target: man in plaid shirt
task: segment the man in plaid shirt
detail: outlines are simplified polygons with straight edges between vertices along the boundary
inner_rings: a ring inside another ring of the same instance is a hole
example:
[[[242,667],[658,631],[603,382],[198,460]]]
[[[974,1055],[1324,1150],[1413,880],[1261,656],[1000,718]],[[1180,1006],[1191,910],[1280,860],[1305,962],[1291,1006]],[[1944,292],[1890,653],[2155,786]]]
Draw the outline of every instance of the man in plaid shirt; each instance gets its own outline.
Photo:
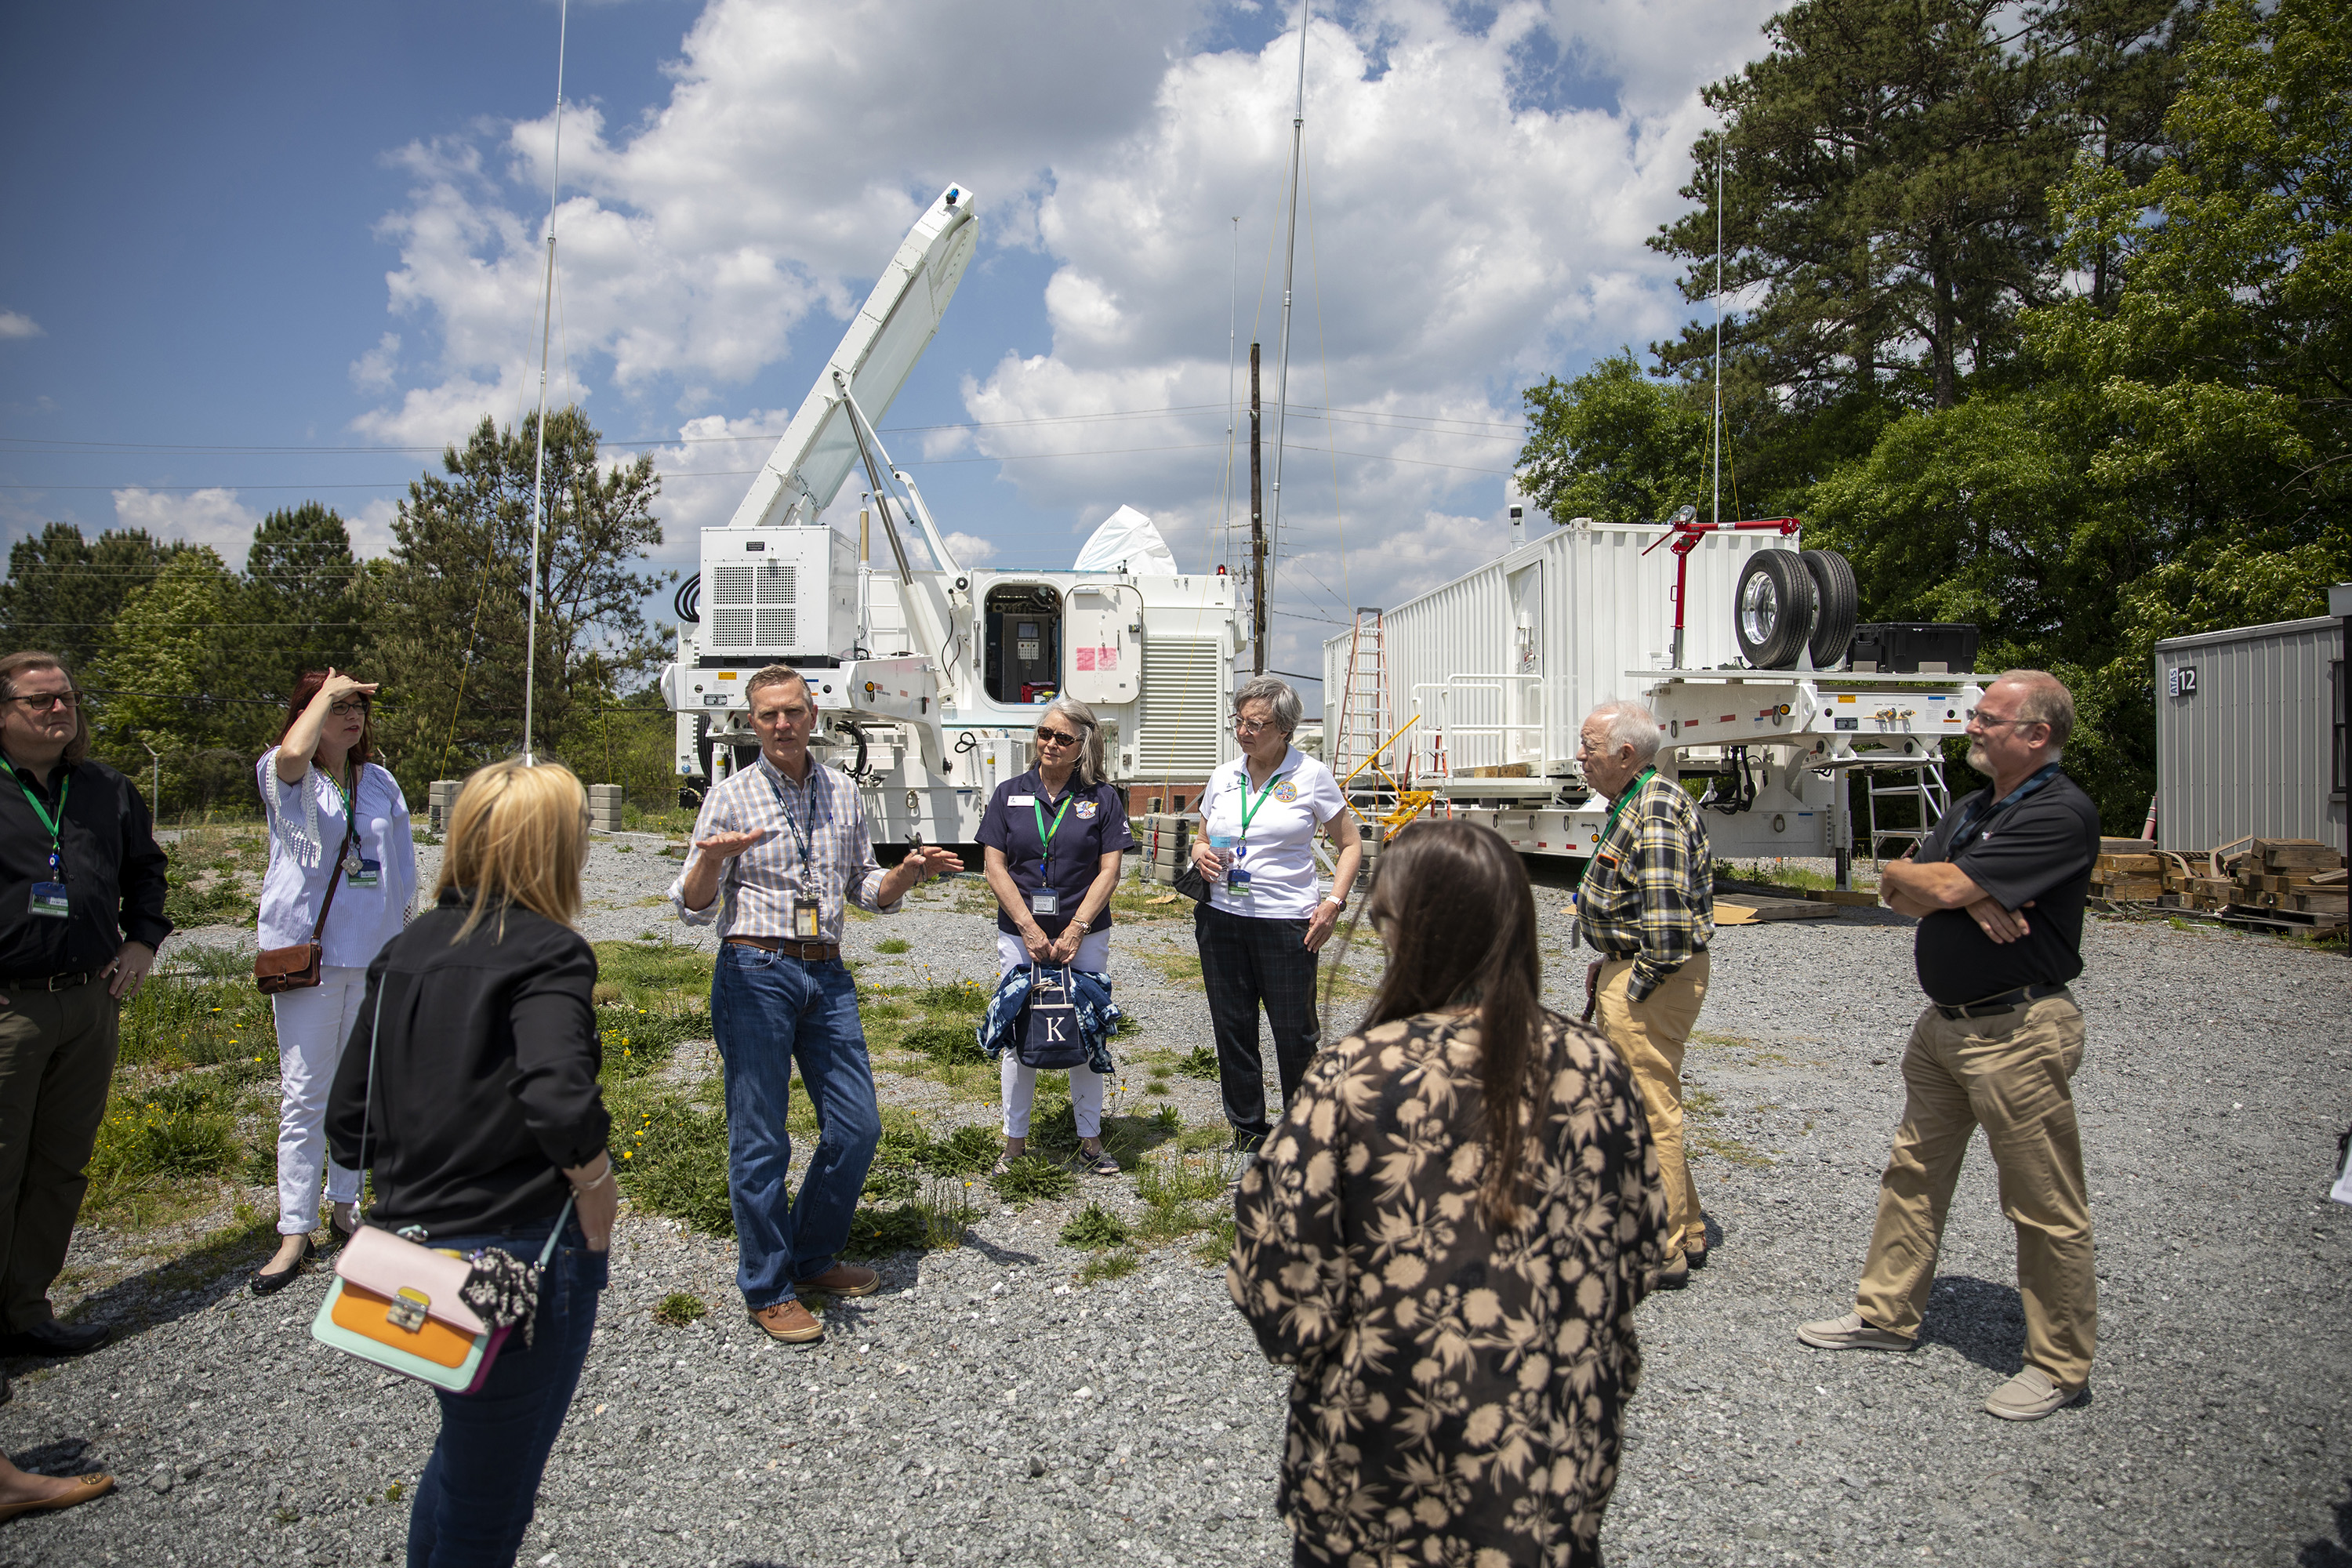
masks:
[[[1666,1261],[1655,1283],[1662,1289],[1680,1289],[1706,1257],[1706,1227],[1685,1155],[1680,1067],[1706,991],[1713,925],[1710,847],[1696,808],[1676,782],[1654,769],[1663,728],[1654,714],[1639,703],[1620,700],[1597,707],[1582,724],[1579,759],[1587,784],[1613,801],[1609,823],[1592,854],[1576,897],[1577,934],[1602,954],[1588,969],[1590,1010],[1636,1080],[1647,1114],[1669,1209]]]
[[[753,1321],[775,1341],[799,1345],[818,1341],[824,1326],[798,1298],[803,1293],[855,1298],[878,1288],[876,1270],[838,1259],[880,1132],[879,1112],[852,977],[839,956],[845,902],[887,914],[919,882],[962,868],[960,858],[944,848],[914,847],[887,872],[877,864],[857,787],[843,772],[815,762],[808,744],[819,719],[814,692],[795,669],[773,664],[751,676],[744,695],[762,749],[759,763],[716,785],[704,799],[688,857],[668,896],[685,924],[719,926],[710,1005],[729,1113],[730,1201],[739,1241],[739,1284]],[[796,1194],[789,1187],[788,1099],[795,1066],[823,1129]]]

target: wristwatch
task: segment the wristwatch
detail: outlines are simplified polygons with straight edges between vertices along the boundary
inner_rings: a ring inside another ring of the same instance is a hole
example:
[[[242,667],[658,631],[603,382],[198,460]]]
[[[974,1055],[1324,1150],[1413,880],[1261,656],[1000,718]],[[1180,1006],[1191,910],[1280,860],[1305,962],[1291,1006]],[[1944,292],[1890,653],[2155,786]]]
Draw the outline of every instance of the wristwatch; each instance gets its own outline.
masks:
[[[1335,895],[1326,894],[1320,901],[1329,903],[1344,910],[1346,907],[1345,900]]]

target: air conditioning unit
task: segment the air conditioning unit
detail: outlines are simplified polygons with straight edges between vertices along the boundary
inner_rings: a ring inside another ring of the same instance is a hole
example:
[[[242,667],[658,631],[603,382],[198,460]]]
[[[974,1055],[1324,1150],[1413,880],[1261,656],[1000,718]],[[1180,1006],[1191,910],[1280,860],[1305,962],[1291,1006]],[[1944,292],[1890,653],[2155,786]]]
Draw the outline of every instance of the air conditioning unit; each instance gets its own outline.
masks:
[[[822,526],[752,529],[720,527],[701,530],[700,652],[703,663],[751,665],[848,658],[856,637],[856,568],[855,545],[844,535]]]

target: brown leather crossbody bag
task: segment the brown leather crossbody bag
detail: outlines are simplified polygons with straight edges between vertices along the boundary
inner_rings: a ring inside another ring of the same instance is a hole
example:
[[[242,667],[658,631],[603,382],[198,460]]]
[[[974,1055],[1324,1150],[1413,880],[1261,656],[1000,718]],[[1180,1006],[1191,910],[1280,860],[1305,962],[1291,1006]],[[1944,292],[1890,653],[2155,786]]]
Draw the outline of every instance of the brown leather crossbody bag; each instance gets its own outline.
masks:
[[[321,934],[352,846],[355,841],[355,823],[347,819],[346,834],[337,851],[329,886],[310,940],[303,943],[258,951],[253,967],[257,990],[268,995],[321,984]]]

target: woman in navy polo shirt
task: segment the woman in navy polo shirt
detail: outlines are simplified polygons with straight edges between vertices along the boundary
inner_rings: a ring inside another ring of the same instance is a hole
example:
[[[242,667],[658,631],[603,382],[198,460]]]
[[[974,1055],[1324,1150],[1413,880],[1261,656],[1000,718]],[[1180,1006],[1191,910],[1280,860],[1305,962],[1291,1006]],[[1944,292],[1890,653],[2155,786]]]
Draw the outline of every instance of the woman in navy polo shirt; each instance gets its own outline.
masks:
[[[1109,901],[1119,877],[1121,854],[1135,845],[1119,795],[1105,780],[1101,727],[1087,705],[1065,696],[1048,704],[1035,729],[1029,771],[998,787],[991,798],[977,835],[985,853],[984,875],[999,901],[1000,975],[1025,964],[1107,972],[1110,925]],[[1083,1065],[1070,1068],[1072,1106],[1087,1168],[1096,1174],[1116,1175],[1120,1168],[1103,1149],[1099,1131],[1105,1079]],[[1009,1048],[1001,1057],[1006,1163],[1024,1152],[1038,1069],[1022,1066]]]

